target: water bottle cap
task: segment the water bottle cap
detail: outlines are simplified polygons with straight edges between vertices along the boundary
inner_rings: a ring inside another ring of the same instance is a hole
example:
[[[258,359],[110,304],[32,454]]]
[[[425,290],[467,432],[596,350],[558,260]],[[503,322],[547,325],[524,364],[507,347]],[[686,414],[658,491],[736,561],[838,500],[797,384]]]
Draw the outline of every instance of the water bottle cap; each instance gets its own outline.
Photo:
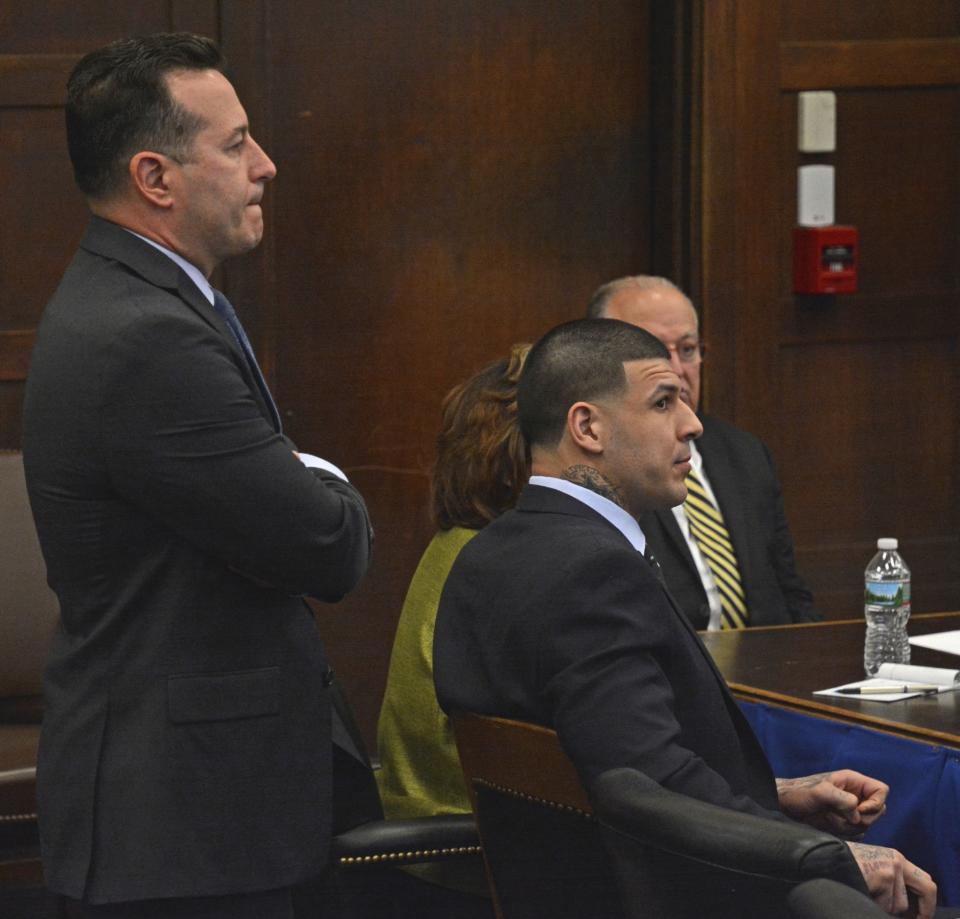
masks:
[[[894,538],[879,538],[877,541],[877,548],[881,550],[898,550],[898,539]]]

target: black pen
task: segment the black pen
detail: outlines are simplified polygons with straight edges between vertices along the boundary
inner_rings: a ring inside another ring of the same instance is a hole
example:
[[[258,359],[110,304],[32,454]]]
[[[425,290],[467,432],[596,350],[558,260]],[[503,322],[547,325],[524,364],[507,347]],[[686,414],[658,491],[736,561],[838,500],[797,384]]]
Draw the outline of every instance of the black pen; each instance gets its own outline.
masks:
[[[835,691],[841,694],[848,695],[891,694],[911,693],[934,694],[938,692],[939,686],[927,684],[917,685],[902,685],[880,686],[874,685],[866,686],[841,688]]]

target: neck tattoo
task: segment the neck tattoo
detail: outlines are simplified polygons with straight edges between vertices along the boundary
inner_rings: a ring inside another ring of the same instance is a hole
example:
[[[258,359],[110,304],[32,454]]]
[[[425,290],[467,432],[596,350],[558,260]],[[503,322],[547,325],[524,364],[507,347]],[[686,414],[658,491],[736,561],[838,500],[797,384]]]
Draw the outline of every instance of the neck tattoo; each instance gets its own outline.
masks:
[[[618,488],[593,467],[583,464],[570,466],[561,473],[561,478],[588,489],[606,498],[621,507],[625,507],[624,500]]]

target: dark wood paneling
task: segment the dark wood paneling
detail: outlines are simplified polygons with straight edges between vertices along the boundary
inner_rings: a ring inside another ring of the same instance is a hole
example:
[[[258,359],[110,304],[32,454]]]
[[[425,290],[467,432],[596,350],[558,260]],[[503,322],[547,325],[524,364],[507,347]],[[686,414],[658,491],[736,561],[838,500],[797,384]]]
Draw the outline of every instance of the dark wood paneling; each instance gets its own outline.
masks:
[[[24,385],[22,381],[0,381],[0,431],[4,435],[2,443],[12,445],[15,449],[20,447],[22,436],[21,410],[24,394]]]
[[[781,267],[779,388],[782,394],[784,430],[780,460],[788,509],[801,561],[824,608],[837,615],[856,615],[861,607],[860,572],[880,535],[898,536],[914,572],[914,604],[918,612],[957,606],[960,599],[960,483],[957,472],[960,419],[955,407],[960,380],[957,364],[960,327],[960,187],[956,167],[960,145],[960,93],[955,86],[924,89],[871,89],[838,93],[838,147],[836,153],[809,158],[795,152],[796,96],[785,94],[780,123],[785,138],[782,195],[784,210],[795,207],[795,167],[804,161],[832,162],[837,169],[836,221],[858,226],[862,248],[858,294],[832,297],[794,297],[790,290],[790,234],[782,234],[778,263]]]
[[[808,575],[808,581],[821,609],[835,614],[830,618],[847,618],[839,613],[847,610],[850,616],[862,616],[863,594],[863,570],[876,551],[876,539],[847,543],[820,540],[798,548],[797,561],[799,569]],[[901,548],[912,574],[912,600],[914,612],[947,610],[955,606],[960,592],[960,537],[911,537],[901,540]]]
[[[733,368],[735,360],[734,323],[727,321],[735,298],[722,302],[723,292],[733,290],[737,276],[737,266],[731,251],[714,244],[714,240],[732,240],[736,238],[736,212],[727,202],[735,181],[736,123],[735,56],[723,50],[736,45],[735,21],[730,3],[698,3],[695,24],[695,43],[701,62],[702,84],[701,91],[700,160],[694,167],[699,176],[697,205],[700,213],[699,238],[699,283],[689,291],[700,310],[701,331],[708,348],[709,358],[703,366],[702,404],[705,409],[723,417],[734,418],[735,392],[732,375],[723,373],[723,368]]]
[[[921,38],[956,37],[960,30],[960,7],[955,0],[847,0],[779,0],[781,11],[781,31],[779,39],[785,42],[862,40],[907,40]]]
[[[693,290],[699,282],[699,249],[694,252],[694,240],[698,239],[699,217],[700,96],[698,91],[700,75],[700,53],[693,45],[697,35],[696,12],[689,0],[651,4],[651,86],[652,201],[651,226],[652,236],[651,273],[672,279],[685,290]]]
[[[837,219],[857,225],[861,234],[861,293],[874,295],[946,293],[957,296],[960,286],[960,87],[919,90],[884,90],[838,93],[839,143],[835,157]],[[944,311],[940,321],[954,327],[957,309]],[[954,78],[960,84],[960,60]]]
[[[858,615],[862,607],[862,571],[880,535],[898,536],[914,572],[915,610],[960,606],[960,433],[958,352],[960,348],[960,103],[958,99],[960,10],[955,3],[862,1],[703,2],[704,115],[703,200],[704,321],[712,347],[707,368],[711,408],[764,436],[777,459],[800,564],[827,615]],[[796,219],[796,167],[814,161],[836,166],[836,222],[856,224],[861,234],[860,286],[857,295],[799,298],[792,293],[791,229]],[[805,156],[797,152],[796,94],[781,88],[781,66],[786,67],[785,86],[838,88],[837,153]],[[746,41],[764,48],[741,53]],[[755,404],[750,403],[750,388],[760,392]],[[771,70],[770,48],[780,57]]]
[[[74,187],[63,128],[63,105],[68,74],[83,53],[120,37],[163,30],[193,30],[217,37],[220,5],[214,0],[158,0],[152,3],[122,4],[93,0],[80,4],[58,0],[7,0],[0,15],[0,183],[5,190],[5,218],[0,224],[0,380],[23,380],[33,331],[79,241],[88,216],[81,194]],[[22,385],[4,385],[0,403],[0,447],[18,448],[21,434],[20,411]]]
[[[777,86],[778,48],[768,37],[779,33],[778,4],[732,0],[713,0],[703,4],[703,79],[702,284],[700,299],[705,336],[710,348],[705,368],[707,409],[775,440],[776,389],[764,383],[775,377],[775,356],[769,347],[757,347],[757,341],[775,341],[777,276],[769,270],[776,257],[778,236],[768,230],[772,215],[779,211],[779,140],[775,131],[746,129],[747,125],[773,125],[779,120],[779,96],[773,92],[757,92],[757,86]]]
[[[956,385],[957,348],[954,341],[940,338],[927,341],[863,341],[851,343],[811,343],[781,348],[780,370],[790,387],[783,387],[781,472],[804,501],[787,500],[792,528],[797,541],[808,545],[819,541],[852,542],[875,536],[933,538],[942,525],[945,496],[954,496],[954,447],[948,439],[935,436],[940,431],[956,431],[959,410],[950,397]]]
[[[837,89],[859,87],[886,87],[954,85],[960,70],[960,38],[877,41],[849,41],[784,43],[781,48],[780,85],[785,90]]]
[[[953,395],[958,387],[956,339],[875,341],[866,337],[859,341],[810,343],[782,348],[781,370],[783,385],[781,475],[790,485],[786,495],[787,512],[798,547],[798,560],[823,608],[837,616],[858,614],[862,606],[862,570],[873,553],[877,536],[896,536],[914,576],[914,610],[928,611],[955,606],[960,593],[960,549],[955,436],[960,418]]]
[[[901,341],[913,339],[954,339],[960,332],[960,316],[957,309],[957,294],[944,292],[938,293],[919,292],[901,293],[892,292],[888,294],[847,296],[792,296],[781,299],[781,345],[794,345],[816,342]]]
[[[347,2],[316,4],[292,2],[269,4],[271,41],[284,49],[283,67],[272,70],[273,156],[280,172],[273,186],[276,265],[276,389],[291,434],[300,446],[344,465],[369,502],[378,534],[372,571],[356,596],[319,614],[337,668],[347,682],[366,733],[372,737],[395,624],[409,579],[432,532],[426,514],[426,490],[441,397],[450,386],[518,340],[533,340],[555,323],[581,315],[589,295],[598,283],[620,274],[649,269],[651,256],[650,19],[647,3],[617,0],[596,3],[421,0],[417,3]]]
[[[217,39],[222,39],[220,30],[221,10],[223,3],[219,0],[168,0],[169,14],[169,28],[178,31],[187,31]]]
[[[20,381],[25,380],[29,363],[29,357],[36,333],[32,330],[0,331],[0,381]]]
[[[216,0],[139,0],[135,3],[118,3],[113,0],[85,0],[81,3],[68,0],[4,0],[0,24],[0,53],[19,55],[46,55],[81,54],[119,38],[167,30],[190,30],[215,35],[219,4]]]
[[[46,302],[52,294],[79,240],[86,221],[86,206],[74,185],[64,137],[62,109],[26,107],[0,108],[0,180],[9,192],[5,206],[7,217],[0,225],[0,327],[21,329],[35,326]]]
[[[64,54],[38,55],[17,55],[1,54],[0,59],[0,107],[28,106],[33,107],[62,107],[64,99],[64,89],[69,74],[81,56]]]

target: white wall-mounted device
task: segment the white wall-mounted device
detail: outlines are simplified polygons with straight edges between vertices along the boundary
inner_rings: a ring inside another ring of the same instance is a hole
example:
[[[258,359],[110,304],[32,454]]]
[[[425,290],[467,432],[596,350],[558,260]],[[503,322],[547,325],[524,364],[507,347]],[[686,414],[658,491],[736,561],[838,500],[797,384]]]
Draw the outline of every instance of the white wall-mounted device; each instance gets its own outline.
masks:
[[[836,151],[836,94],[831,91],[808,91],[798,93],[798,150],[804,153],[823,153]]]
[[[803,226],[826,226],[834,223],[834,166],[817,164],[798,167],[798,225]]]

